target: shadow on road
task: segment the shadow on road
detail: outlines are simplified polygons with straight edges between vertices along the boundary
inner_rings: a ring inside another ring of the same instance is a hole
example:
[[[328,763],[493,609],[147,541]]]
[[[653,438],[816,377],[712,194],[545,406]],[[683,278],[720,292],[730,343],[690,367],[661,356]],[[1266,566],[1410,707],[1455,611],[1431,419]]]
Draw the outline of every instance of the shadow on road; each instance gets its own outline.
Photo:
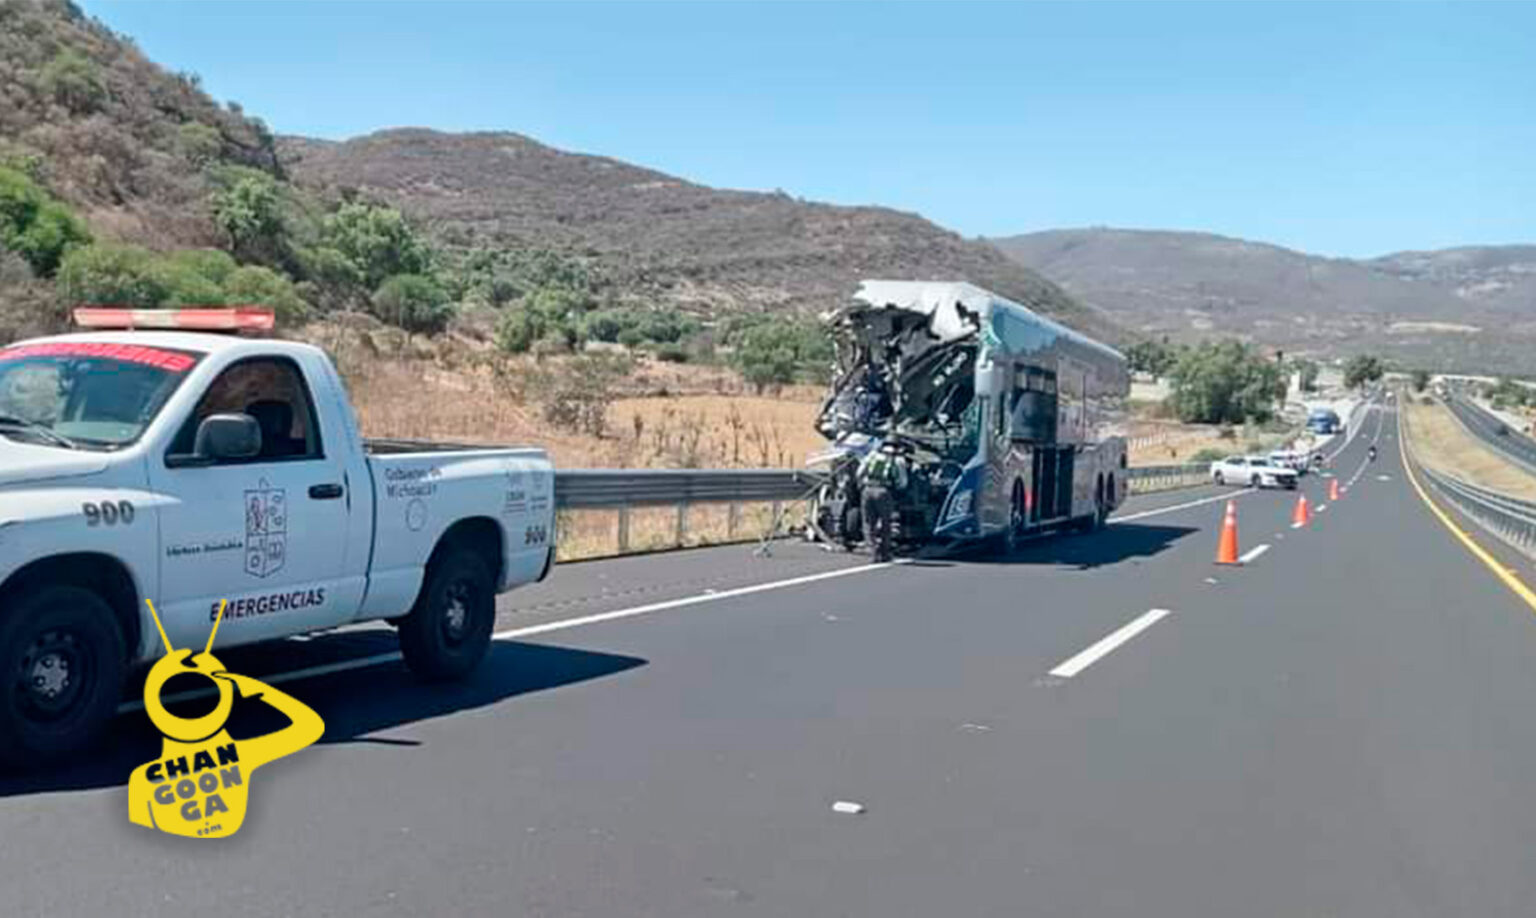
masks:
[[[964,559],[972,563],[1021,565],[1061,565],[1087,570],[1128,560],[1153,556],[1165,550],[1178,540],[1199,530],[1193,527],[1160,525],[1112,524],[1108,528],[1091,534],[1079,535],[1052,535],[1027,543],[1017,551],[1009,553],[998,547],[977,550]]]
[[[413,737],[371,737],[370,733],[489,705],[520,695],[608,676],[646,664],[639,658],[558,647],[497,641],[469,681],[432,685],[419,683],[399,662],[284,684],[283,689],[313,708],[326,723],[321,743],[364,743],[392,747],[406,753],[423,742]],[[134,768],[160,755],[160,737],[141,710],[119,716],[101,748],[77,764],[58,766],[34,774],[0,775],[0,798],[30,794],[123,786]],[[259,700],[238,699],[227,727],[234,738],[259,736],[281,728],[287,722]],[[208,710],[212,702],[201,700],[202,709],[181,712],[191,717]],[[232,651],[225,661],[233,671],[242,672]]]

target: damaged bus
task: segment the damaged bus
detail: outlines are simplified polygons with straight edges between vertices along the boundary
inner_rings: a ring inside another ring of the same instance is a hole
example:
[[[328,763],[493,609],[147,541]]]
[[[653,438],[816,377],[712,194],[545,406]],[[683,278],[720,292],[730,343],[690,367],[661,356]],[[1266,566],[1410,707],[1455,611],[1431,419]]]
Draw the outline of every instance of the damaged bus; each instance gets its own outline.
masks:
[[[893,546],[908,550],[930,544],[999,538],[1010,548],[1037,531],[1099,528],[1126,495],[1127,444],[1122,427],[1130,380],[1126,359],[1117,351],[999,296],[968,283],[863,281],[852,303],[826,316],[838,353],[832,388],[816,424],[832,446],[811,460],[828,473],[811,511],[811,536],[855,548],[872,529],[861,501],[871,467],[889,468],[870,459],[879,451],[902,466],[900,481],[880,485]]]

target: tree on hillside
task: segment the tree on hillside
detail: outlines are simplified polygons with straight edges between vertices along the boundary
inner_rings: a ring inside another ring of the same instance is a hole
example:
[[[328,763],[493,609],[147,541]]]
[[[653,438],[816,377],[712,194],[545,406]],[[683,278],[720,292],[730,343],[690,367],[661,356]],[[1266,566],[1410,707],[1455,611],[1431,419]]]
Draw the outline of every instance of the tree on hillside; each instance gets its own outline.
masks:
[[[366,288],[375,289],[387,279],[396,275],[424,276],[432,273],[433,259],[431,249],[412,229],[397,209],[354,202],[345,204],[325,219],[323,227],[324,245],[345,256]]]
[[[799,372],[810,371],[813,376],[825,375],[825,366],[832,360],[832,346],[827,332],[819,323],[784,319],[766,319],[750,325],[734,335],[736,365],[746,379],[759,392],[794,382]]]
[[[1412,372],[1412,385],[1415,392],[1422,393],[1427,387],[1430,381],[1431,375],[1428,370],[1418,369]]]
[[[1344,385],[1348,388],[1357,388],[1378,380],[1383,376],[1385,369],[1380,359],[1373,355],[1357,355],[1346,362],[1344,370]]]
[[[1273,417],[1276,404],[1285,395],[1285,387],[1279,367],[1240,341],[1226,340],[1217,342],[1207,342],[1184,352],[1170,374],[1173,390],[1169,398],[1176,415],[1185,422],[1214,423],[1240,423],[1250,420],[1262,422]]]
[[[273,262],[283,253],[284,230],[280,212],[281,200],[276,182],[264,174],[251,170],[242,170],[242,174],[226,188],[214,194],[212,204],[215,220],[229,237],[231,251],[241,260]]]
[[[1138,341],[1129,346],[1124,352],[1132,371],[1143,372],[1159,378],[1167,375],[1176,363],[1178,358],[1177,352],[1165,339],[1160,341],[1148,340]]]
[[[442,331],[454,311],[446,293],[435,279],[427,276],[406,274],[391,277],[382,284],[372,298],[372,311],[378,318],[412,332],[433,333]]]
[[[1300,391],[1306,393],[1315,392],[1317,388],[1317,382],[1320,371],[1318,364],[1314,361],[1303,359],[1298,359],[1295,364],[1298,375],[1298,380]]]

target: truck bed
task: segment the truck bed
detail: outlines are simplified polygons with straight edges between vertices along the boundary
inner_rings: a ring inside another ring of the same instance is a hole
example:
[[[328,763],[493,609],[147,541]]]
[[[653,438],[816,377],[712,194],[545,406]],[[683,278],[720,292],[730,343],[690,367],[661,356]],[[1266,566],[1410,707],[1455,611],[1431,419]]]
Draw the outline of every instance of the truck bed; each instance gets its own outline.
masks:
[[[392,438],[384,439],[364,439],[364,448],[366,453],[373,456],[398,455],[416,453],[430,453],[519,449],[505,444],[475,444],[460,442],[446,442]]]

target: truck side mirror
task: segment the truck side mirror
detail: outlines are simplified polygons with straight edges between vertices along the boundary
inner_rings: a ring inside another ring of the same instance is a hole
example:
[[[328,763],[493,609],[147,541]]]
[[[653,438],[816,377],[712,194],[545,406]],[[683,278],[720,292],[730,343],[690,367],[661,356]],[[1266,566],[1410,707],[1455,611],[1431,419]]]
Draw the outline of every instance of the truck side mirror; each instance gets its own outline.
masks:
[[[245,414],[212,414],[201,422],[196,433],[192,454],[167,456],[167,464],[172,467],[206,465],[225,460],[252,458],[260,454],[262,443],[261,429],[256,420]]]

